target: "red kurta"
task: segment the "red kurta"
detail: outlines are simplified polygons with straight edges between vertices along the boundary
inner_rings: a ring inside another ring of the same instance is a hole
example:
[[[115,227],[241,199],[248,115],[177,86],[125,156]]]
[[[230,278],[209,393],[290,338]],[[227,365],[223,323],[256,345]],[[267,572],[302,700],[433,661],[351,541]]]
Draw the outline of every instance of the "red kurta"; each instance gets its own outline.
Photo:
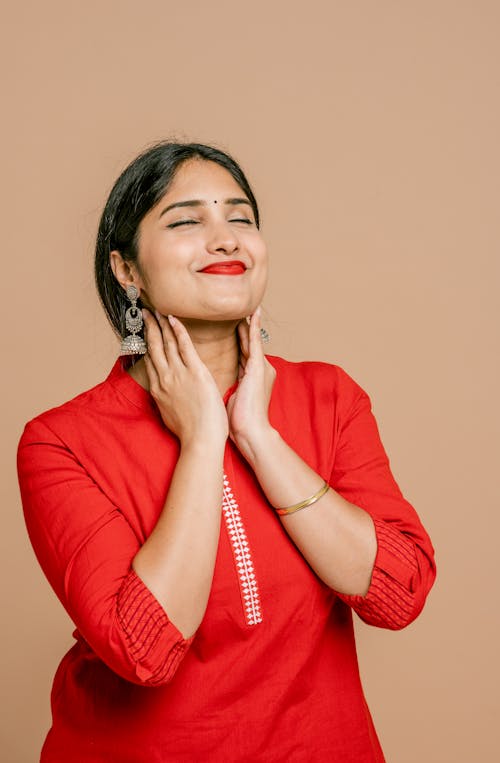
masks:
[[[318,579],[288,536],[262,492],[250,467],[229,439],[225,449],[223,514],[212,588],[204,619],[194,637],[185,640],[149,590],[131,568],[132,559],[153,529],[163,506],[179,451],[178,440],[166,428],[150,395],[125,372],[119,358],[106,381],[63,405],[29,422],[20,441],[18,464],[24,510],[31,541],[44,572],[77,628],[76,642],[63,659],[56,674],[52,694],[53,723],[40,758],[45,763],[152,763],[204,761],[231,763],[277,763],[282,761],[376,763],[384,760],[361,688],[354,639],[351,608],[366,622],[389,629],[403,628],[419,614],[435,576],[432,545],[412,506],[403,497],[391,473],[367,394],[338,366],[317,362],[292,363],[276,356],[266,356],[277,371],[269,412],[271,423],[298,454],[341,495],[373,516],[379,546],[370,588],[365,597],[339,595]],[[226,402],[236,385],[223,396]]]

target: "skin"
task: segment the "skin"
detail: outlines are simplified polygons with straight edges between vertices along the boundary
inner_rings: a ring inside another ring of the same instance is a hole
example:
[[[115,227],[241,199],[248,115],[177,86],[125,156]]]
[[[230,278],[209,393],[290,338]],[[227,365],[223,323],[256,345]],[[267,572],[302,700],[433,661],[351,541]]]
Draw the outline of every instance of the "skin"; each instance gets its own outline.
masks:
[[[249,204],[227,204],[228,199],[244,198],[244,194],[227,170],[206,160],[191,160],[182,165],[162,200],[143,218],[139,230],[139,257],[136,265],[125,262],[116,250],[109,259],[118,282],[124,287],[134,283],[148,309],[143,310],[148,353],[128,371],[153,396],[166,426],[179,437],[180,453],[162,513],[154,529],[133,560],[133,568],[163,606],[172,622],[186,638],[194,634],[203,618],[210,591],[220,531],[224,453],[228,436],[251,466],[272,507],[290,506],[317,492],[324,482],[293,450],[269,423],[268,410],[276,373],[264,354],[260,334],[260,306],[267,282],[268,254]],[[377,547],[373,523],[368,513],[348,502],[331,488],[316,504],[295,514],[281,517],[284,528],[323,582],[342,593],[364,595],[369,588]],[[198,271],[210,263],[236,259],[246,264],[245,274],[235,276],[207,275]],[[238,378],[238,386],[225,407],[221,396]],[[199,205],[165,208],[186,199],[201,201]]]

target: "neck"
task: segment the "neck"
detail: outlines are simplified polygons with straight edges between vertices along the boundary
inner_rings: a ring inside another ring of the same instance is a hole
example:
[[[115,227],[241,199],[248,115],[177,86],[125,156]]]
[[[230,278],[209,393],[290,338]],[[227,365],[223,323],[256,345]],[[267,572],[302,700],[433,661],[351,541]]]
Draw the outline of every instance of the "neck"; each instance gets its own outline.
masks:
[[[239,355],[239,345],[236,328],[240,320],[209,323],[206,321],[181,319],[189,334],[197,353],[212,375],[222,396],[236,380],[238,375]],[[128,369],[128,373],[145,389],[149,389],[149,383],[143,359],[142,358]]]

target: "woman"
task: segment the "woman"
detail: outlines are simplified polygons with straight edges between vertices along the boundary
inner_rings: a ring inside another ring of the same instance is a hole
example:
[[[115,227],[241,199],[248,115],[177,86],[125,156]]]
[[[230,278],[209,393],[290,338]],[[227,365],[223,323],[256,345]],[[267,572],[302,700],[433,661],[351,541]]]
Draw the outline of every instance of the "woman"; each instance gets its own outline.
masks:
[[[53,724],[43,747],[42,761],[145,763],[163,761],[384,761],[360,684],[352,624],[352,609],[367,623],[391,629],[403,628],[419,614],[435,576],[432,545],[412,506],[403,497],[391,473],[367,395],[341,367],[319,362],[294,363],[262,352],[260,309],[267,278],[267,258],[256,201],[244,174],[231,157],[215,148],[197,144],[161,143],[140,156],[125,170],[112,189],[99,226],[95,274],[103,305],[122,342],[127,362],[118,359],[105,382],[28,423],[19,446],[19,473],[26,522],[39,563],[76,626],[76,642],[58,667],[52,693]]]

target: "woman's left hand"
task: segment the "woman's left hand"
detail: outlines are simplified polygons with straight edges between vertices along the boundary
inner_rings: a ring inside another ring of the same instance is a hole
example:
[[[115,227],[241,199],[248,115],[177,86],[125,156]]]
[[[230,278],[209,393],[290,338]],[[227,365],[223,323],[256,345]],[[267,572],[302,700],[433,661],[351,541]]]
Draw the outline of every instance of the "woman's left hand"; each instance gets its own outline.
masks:
[[[276,371],[266,358],[263,350],[260,332],[260,307],[252,314],[249,325],[244,319],[238,324],[241,351],[238,377],[239,385],[227,403],[227,410],[229,425],[229,435],[244,457],[251,461],[254,448],[272,429],[268,416],[268,408],[276,375]]]

